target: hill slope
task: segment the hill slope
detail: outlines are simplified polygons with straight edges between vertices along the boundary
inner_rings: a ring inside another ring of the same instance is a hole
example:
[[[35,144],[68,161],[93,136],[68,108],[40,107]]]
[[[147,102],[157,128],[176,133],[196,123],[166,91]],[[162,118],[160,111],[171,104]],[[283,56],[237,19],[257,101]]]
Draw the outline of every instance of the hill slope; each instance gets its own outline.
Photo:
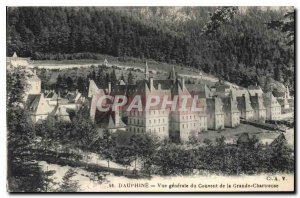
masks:
[[[210,19],[209,13],[214,12],[217,8],[193,7],[134,7],[122,8],[86,7],[78,8],[48,7],[38,8],[23,7],[21,8],[8,8],[7,45],[7,55],[10,56],[15,51],[22,56],[29,56],[35,59],[64,59],[68,53],[68,58],[94,58],[93,53],[106,54],[121,58],[132,57],[143,59],[152,59],[157,61],[194,67],[216,76],[243,86],[247,86],[259,82],[263,88],[267,77],[290,84],[293,88],[294,62],[294,48],[285,45],[286,39],[285,35],[278,31],[268,29],[265,23],[283,18],[285,11],[279,9],[275,10],[254,8],[241,9],[229,23],[223,24],[214,34],[204,35],[200,32]],[[76,56],[76,53],[83,53],[85,56]]]

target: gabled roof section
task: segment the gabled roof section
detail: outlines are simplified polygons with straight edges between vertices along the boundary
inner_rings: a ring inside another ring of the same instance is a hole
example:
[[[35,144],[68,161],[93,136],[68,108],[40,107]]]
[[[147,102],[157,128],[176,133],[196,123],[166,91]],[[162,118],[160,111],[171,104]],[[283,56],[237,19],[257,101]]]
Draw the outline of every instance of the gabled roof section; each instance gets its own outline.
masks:
[[[256,94],[258,95],[250,96],[250,98],[251,104],[254,110],[255,109],[266,109],[266,107],[265,107],[263,102],[263,98],[261,94]]]
[[[252,111],[253,109],[251,105],[251,103],[248,91],[246,90],[239,91],[241,90],[237,91],[237,95],[238,95],[240,96],[237,96],[238,108],[241,111]],[[241,94],[241,96],[239,95]]]
[[[213,96],[211,95],[213,95],[211,91],[206,84],[185,84],[185,86],[189,92],[192,96],[198,95],[200,99],[201,98],[209,98]]]
[[[25,103],[26,109],[31,110],[29,111],[34,111],[37,107],[41,94],[29,94]]]
[[[263,94],[263,92],[260,86],[250,86],[249,85],[248,90],[250,96],[255,96],[257,94],[261,94],[259,95]]]

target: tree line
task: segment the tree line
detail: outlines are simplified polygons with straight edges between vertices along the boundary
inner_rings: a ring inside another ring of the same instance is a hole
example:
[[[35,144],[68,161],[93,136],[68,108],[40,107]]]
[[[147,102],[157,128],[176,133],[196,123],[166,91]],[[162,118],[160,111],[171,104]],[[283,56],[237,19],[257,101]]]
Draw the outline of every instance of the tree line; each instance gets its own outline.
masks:
[[[98,88],[105,89],[108,87],[108,83],[110,82],[112,86],[118,84],[122,81],[127,84],[134,84],[134,76],[130,70],[128,74],[126,79],[123,73],[118,77],[117,77],[115,69],[114,69],[110,72],[104,69],[103,66],[98,66],[98,68],[94,68],[85,76],[81,76],[71,77],[70,75],[66,74],[58,74],[58,76],[55,83],[50,85],[48,84],[48,80],[46,76],[43,69],[38,75],[42,81],[42,89],[54,89],[57,93],[59,92],[63,93],[69,91],[75,91],[76,89],[81,93],[87,96],[90,80],[93,80],[96,84]]]
[[[175,21],[153,20],[160,18],[156,14],[158,9],[148,9],[147,14],[142,14],[142,9],[121,9],[85,7],[81,8],[49,7],[24,7],[20,8],[8,8],[7,45],[7,55],[11,56],[15,50],[22,56],[28,56],[34,59],[63,59],[63,57],[74,58],[95,58],[94,53],[106,54],[118,57],[131,57],[142,58],[194,67],[239,85],[246,86],[264,82],[266,76],[293,87],[294,63],[294,51],[293,38],[294,34],[292,30],[294,22],[293,11],[286,15],[286,11],[269,9],[265,10],[255,7],[249,8],[244,12],[230,12],[231,7],[218,9],[194,9],[182,8],[179,13],[191,18],[190,20]],[[207,34],[202,34],[206,27],[210,28]],[[79,53],[84,54],[84,57],[75,55]],[[148,14],[151,19],[147,19]],[[167,23],[171,25],[161,25]]]

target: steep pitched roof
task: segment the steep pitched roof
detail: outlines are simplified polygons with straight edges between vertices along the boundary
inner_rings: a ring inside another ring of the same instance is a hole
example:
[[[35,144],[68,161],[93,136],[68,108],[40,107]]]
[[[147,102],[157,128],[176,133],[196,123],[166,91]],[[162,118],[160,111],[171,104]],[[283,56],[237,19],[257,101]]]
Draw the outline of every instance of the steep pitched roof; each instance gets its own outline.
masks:
[[[263,94],[263,92],[261,88],[259,87],[261,86],[249,86],[248,88],[248,92],[250,96],[255,96],[257,94]]]
[[[238,105],[236,98],[230,97],[224,97],[223,99],[222,97],[223,107],[223,108],[225,112],[229,112],[233,113],[234,112],[239,112],[239,111],[237,107],[237,103]]]
[[[201,98],[208,98],[212,97],[213,94],[206,84],[186,84],[185,86],[190,93],[190,94],[194,96],[194,95],[198,95],[200,99]]]
[[[223,113],[223,103],[221,99],[222,98],[220,98],[216,96],[212,97],[214,98],[209,98],[206,100],[207,106],[207,112],[210,113]]]
[[[251,105],[250,96],[249,98],[249,94],[246,89],[244,93],[244,90],[243,92],[239,92],[237,91],[238,94],[237,95],[241,93],[243,94],[241,96],[237,96],[238,108],[240,110],[245,111],[243,110],[248,111],[252,111],[253,109]]]
[[[41,94],[29,94],[25,103],[27,109],[31,111],[35,112],[37,108],[39,100],[40,100]]]
[[[160,84],[160,88],[163,89],[171,89],[173,86],[174,85],[173,80],[169,79],[164,79],[166,80],[153,80],[153,85],[157,90]]]
[[[250,96],[250,98],[251,104],[254,109],[266,109],[265,105],[264,107],[263,99],[261,94],[256,94],[258,95]]]
[[[37,95],[28,107],[27,109],[32,113],[38,115],[43,115],[51,113],[52,109],[53,110],[45,99],[43,95],[44,94],[40,94],[38,95]]]

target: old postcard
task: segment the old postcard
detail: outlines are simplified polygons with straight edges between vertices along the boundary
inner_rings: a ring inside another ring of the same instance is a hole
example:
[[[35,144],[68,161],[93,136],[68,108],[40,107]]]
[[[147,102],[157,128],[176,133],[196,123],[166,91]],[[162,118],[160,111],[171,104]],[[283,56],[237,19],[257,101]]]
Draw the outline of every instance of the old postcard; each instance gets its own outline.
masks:
[[[7,93],[6,103],[7,125],[7,192],[295,192],[294,115],[295,93],[295,34],[295,12],[293,7],[145,7],[7,7],[6,79]]]

